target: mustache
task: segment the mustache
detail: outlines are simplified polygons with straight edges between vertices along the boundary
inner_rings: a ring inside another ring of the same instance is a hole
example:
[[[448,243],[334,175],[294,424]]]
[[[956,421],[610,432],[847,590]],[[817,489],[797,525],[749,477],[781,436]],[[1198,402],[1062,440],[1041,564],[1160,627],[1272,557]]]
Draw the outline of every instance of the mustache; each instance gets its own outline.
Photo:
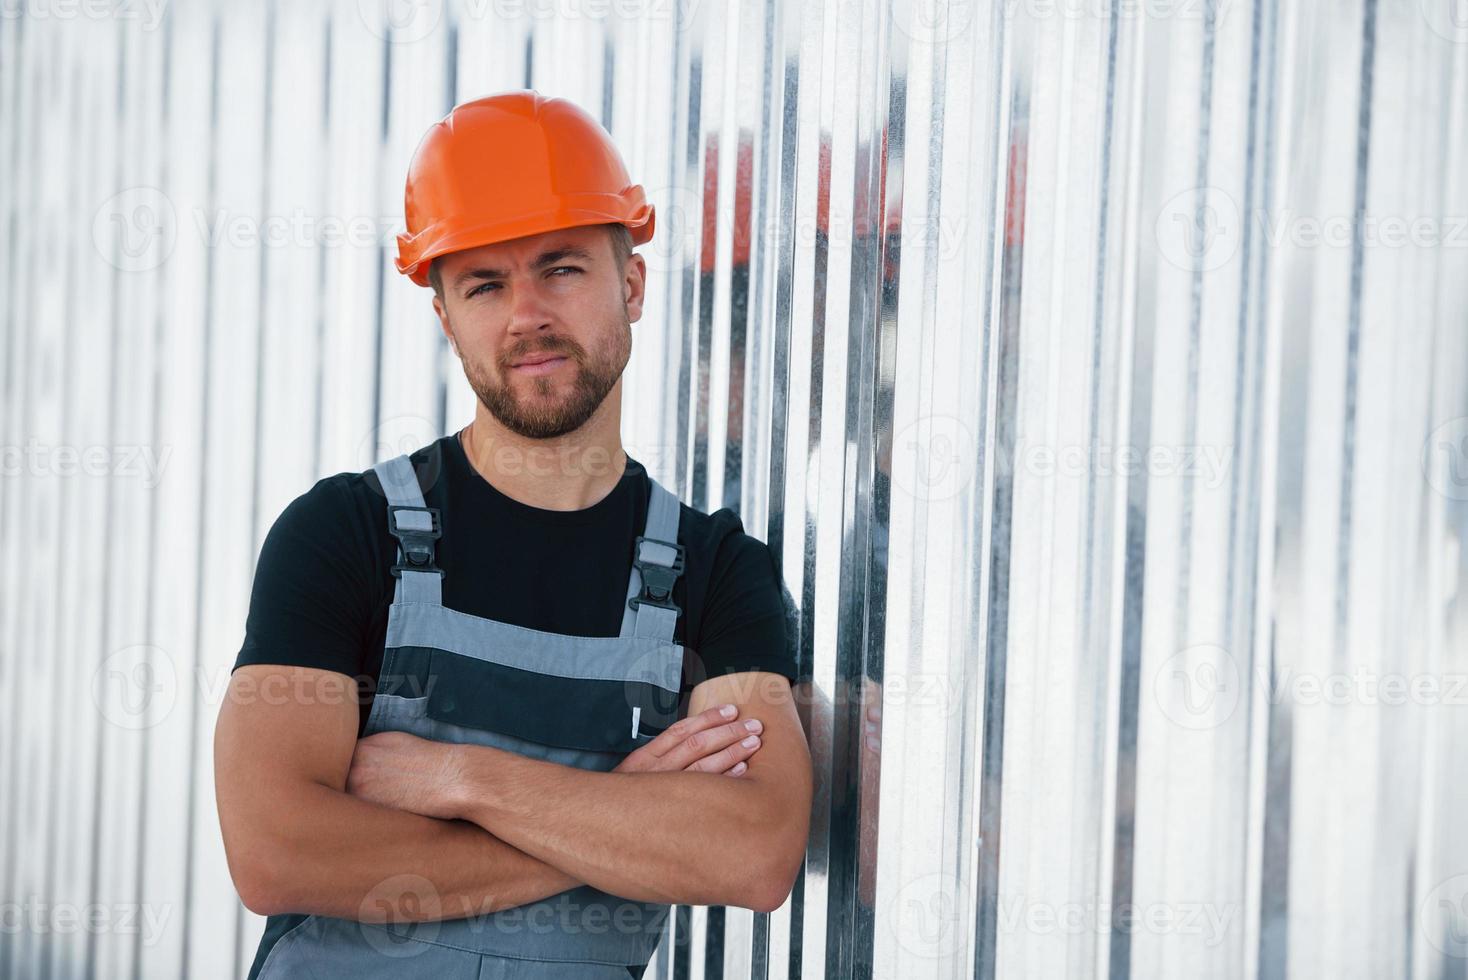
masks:
[[[581,346],[567,338],[544,338],[532,343],[521,343],[512,348],[503,355],[500,362],[502,367],[507,369],[520,360],[534,354],[552,354],[574,358],[579,361],[584,360],[584,351]]]

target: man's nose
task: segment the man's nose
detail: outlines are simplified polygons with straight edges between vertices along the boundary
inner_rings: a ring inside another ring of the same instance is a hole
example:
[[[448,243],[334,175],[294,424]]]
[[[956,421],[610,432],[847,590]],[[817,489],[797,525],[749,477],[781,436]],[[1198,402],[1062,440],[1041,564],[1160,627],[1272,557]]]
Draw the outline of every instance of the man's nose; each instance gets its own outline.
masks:
[[[537,283],[532,280],[528,282],[515,282],[511,288],[509,333],[513,335],[525,335],[549,328],[552,322],[551,312]]]

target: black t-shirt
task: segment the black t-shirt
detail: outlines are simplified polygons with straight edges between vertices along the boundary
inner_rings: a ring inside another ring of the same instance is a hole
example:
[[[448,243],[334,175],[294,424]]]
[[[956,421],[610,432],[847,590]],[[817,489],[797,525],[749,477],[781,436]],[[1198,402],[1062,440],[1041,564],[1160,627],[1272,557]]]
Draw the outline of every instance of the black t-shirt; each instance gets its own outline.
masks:
[[[448,435],[409,455],[424,487],[425,504],[441,510],[442,536],[435,544],[435,562],[443,570],[442,601],[448,608],[537,630],[584,636],[617,636],[620,631],[635,538],[644,532],[651,483],[644,467],[629,456],[624,476],[602,500],[578,512],[545,510],[518,502],[498,491],[472,467],[456,435]],[[357,678],[362,697],[361,723],[364,728],[380,667],[395,579],[390,575],[398,544],[387,530],[386,501],[374,471],[325,477],[287,506],[267,534],[257,561],[244,642],[234,664],[284,664],[326,669]],[[796,666],[788,600],[767,545],[745,533],[737,515],[726,509],[707,515],[682,504],[678,539],[685,547],[685,568],[672,593],[680,608],[674,639],[685,646],[682,717],[691,688],[706,678],[747,670],[771,671],[795,680]]]

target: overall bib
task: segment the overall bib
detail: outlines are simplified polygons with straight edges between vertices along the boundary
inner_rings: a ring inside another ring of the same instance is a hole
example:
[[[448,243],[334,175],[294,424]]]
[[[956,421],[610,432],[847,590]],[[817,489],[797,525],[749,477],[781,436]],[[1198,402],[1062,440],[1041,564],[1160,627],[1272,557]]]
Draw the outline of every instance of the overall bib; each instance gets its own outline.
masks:
[[[677,719],[684,647],[672,641],[678,609],[671,601],[672,586],[683,569],[683,547],[677,544],[680,511],[677,497],[652,480],[645,534],[637,539],[619,637],[585,637],[543,632],[459,612],[441,604],[441,570],[434,565],[434,541],[443,533],[437,508],[426,508],[409,456],[403,455],[374,466],[388,501],[388,528],[400,544],[382,666],[365,734],[397,730],[440,741],[486,745],[581,769],[607,771]],[[464,919],[373,924],[312,914],[277,941],[260,969],[259,980],[305,977],[430,978],[437,980],[621,980],[640,976],[661,940],[670,905],[635,902],[584,885],[537,902]],[[420,892],[433,886],[416,878]]]

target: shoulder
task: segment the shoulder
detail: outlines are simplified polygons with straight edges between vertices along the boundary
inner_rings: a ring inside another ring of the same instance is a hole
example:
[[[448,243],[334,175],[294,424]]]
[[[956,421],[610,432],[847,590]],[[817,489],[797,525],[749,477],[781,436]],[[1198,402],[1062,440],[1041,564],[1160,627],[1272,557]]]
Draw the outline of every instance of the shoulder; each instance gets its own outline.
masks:
[[[389,565],[394,544],[387,528],[388,499],[376,470],[385,460],[359,471],[341,471],[322,477],[286,505],[276,519],[269,535],[279,538],[289,538],[294,543],[333,552],[338,561],[357,562],[364,568],[376,568],[386,551]],[[406,457],[429,504],[441,503],[444,474],[441,439],[416,449]]]
[[[764,548],[764,544],[745,532],[740,518],[734,511],[727,508],[708,513],[696,509],[686,504],[680,504],[680,527],[679,536],[683,543],[691,549],[695,547],[712,560],[722,552],[743,550],[751,547]]]
[[[778,584],[780,578],[772,551],[764,541],[747,533],[738,514],[732,509],[724,508],[708,513],[681,503],[679,538],[691,556],[696,555],[699,563],[704,566],[709,588],[716,589],[731,574],[756,576]]]
[[[374,510],[385,513],[385,497],[370,470],[365,472],[346,471],[322,477],[288,504],[277,519],[298,526],[303,530],[317,529],[323,531],[338,529],[370,516]]]
[[[738,670],[762,669],[795,677],[796,642],[792,603],[769,544],[746,532],[738,515],[727,507],[708,514],[684,505],[680,537],[688,550],[690,565],[698,554],[699,615],[691,641],[700,653],[708,677]]]
[[[324,477],[298,498],[295,505],[305,514],[315,514],[336,522],[349,521],[386,533],[387,493],[378,474],[378,469],[405,457],[411,467],[425,501],[431,505],[440,502],[442,486],[446,478],[444,454],[445,439],[441,438],[420,447],[403,457],[388,457],[360,471],[343,471]]]

